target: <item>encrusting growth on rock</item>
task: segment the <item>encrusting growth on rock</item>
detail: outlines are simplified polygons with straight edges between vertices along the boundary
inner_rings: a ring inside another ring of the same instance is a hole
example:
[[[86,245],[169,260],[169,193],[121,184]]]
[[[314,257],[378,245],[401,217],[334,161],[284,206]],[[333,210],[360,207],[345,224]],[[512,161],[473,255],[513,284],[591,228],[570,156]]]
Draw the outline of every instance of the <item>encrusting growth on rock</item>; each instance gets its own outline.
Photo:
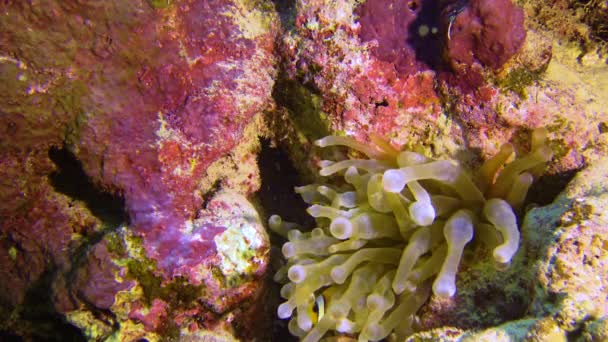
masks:
[[[344,179],[339,181],[297,187],[296,190],[309,205],[308,213],[315,218],[318,226],[309,232],[302,232],[296,223],[285,222],[275,214],[269,220],[270,229],[288,239],[281,249],[288,262],[275,276],[275,280],[284,284],[280,294],[287,300],[277,308],[281,319],[291,318],[288,326],[291,333],[306,342],[318,341],[327,334],[334,332],[359,336],[358,341],[378,341],[392,334],[400,340],[413,332],[412,323],[418,310],[431,294],[451,298],[456,292],[456,277],[463,251],[472,239],[479,239],[492,250],[497,267],[506,268],[518,249],[520,236],[514,211],[522,204],[532,180],[540,175],[544,166],[552,157],[552,151],[547,145],[545,129],[537,129],[533,133],[530,153],[507,164],[514,151],[510,144],[504,144],[496,156],[486,161],[473,179],[458,163],[448,160],[435,160],[411,151],[397,151],[389,144],[374,135],[371,144],[363,144],[349,137],[328,136],[315,142],[319,147],[346,146],[369,158],[322,162],[321,175]]]

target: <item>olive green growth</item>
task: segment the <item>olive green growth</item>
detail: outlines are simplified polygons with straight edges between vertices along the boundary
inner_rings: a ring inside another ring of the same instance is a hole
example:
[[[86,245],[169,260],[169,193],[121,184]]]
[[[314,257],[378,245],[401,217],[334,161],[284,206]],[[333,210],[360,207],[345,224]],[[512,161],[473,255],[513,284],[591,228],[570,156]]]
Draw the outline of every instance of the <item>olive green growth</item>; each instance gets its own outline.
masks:
[[[295,81],[283,80],[280,79],[275,87],[274,96],[280,104],[289,109],[291,120],[297,128],[299,132],[303,133],[309,140],[315,140],[330,134],[330,122],[327,114],[322,111],[322,100],[320,96],[314,93],[309,89]]]
[[[524,67],[523,67],[512,70],[504,79],[498,80],[498,86],[504,90],[512,91],[518,95],[523,99],[526,99],[528,95],[526,89],[528,86],[532,85],[540,80],[542,74],[545,70],[544,69],[537,71],[531,71]]]
[[[143,299],[147,305],[152,305],[154,299],[161,299],[168,304],[170,310],[173,308],[181,308],[195,306],[197,298],[204,297],[206,291],[203,286],[195,286],[190,284],[186,279],[179,277],[175,278],[171,282],[163,284],[163,279],[156,274],[158,268],[156,262],[146,256],[143,241],[141,237],[137,236],[123,228],[108,234],[105,237],[107,244],[108,251],[117,256],[115,263],[127,269],[126,279],[137,281],[143,292]],[[164,336],[177,337],[179,334],[179,328],[177,325],[165,326]]]
[[[177,278],[173,281],[165,285],[162,285],[162,278],[155,274],[157,267],[156,262],[140,254],[137,258],[131,258],[127,260],[128,277],[138,281],[143,289],[144,297],[149,304],[156,298],[162,299],[171,305],[177,305],[182,306],[188,303],[192,303],[201,296],[202,290],[201,286],[194,286],[188,283],[185,279]],[[134,245],[144,246],[140,237],[130,237],[130,243]]]
[[[172,0],[148,0],[149,5],[155,9],[162,9],[166,8],[170,6],[172,2]]]

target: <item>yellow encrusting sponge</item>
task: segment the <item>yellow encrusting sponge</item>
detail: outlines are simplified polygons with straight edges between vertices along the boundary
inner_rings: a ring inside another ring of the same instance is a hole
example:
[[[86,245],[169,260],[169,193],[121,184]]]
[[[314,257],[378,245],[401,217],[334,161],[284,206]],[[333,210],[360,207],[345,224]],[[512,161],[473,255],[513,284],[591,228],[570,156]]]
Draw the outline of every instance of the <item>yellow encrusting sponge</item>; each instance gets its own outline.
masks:
[[[534,179],[540,175],[544,166],[552,157],[552,150],[547,145],[546,130],[538,129],[532,133],[531,153],[508,163],[515,151],[511,144],[504,144],[496,156],[487,160],[472,179],[462,166],[451,160],[435,160],[413,151],[397,151],[386,141],[374,135],[369,144],[359,142],[349,137],[329,136],[315,142],[318,147],[347,146],[368,158],[321,162],[320,176],[343,177],[341,181],[302,186],[295,189],[310,206],[306,211],[317,220],[318,227],[304,233],[297,224],[283,221],[277,214],[269,218],[269,229],[288,240],[281,248],[287,262],[273,278],[284,284],[280,294],[286,301],[278,307],[278,317],[289,320],[289,332],[307,342],[317,342],[327,335],[344,333],[357,336],[359,341],[379,341],[391,335],[400,341],[411,334],[416,313],[431,294],[447,298],[454,296],[457,290],[457,273],[464,249],[471,240],[477,239],[491,250],[498,269],[508,266],[518,249],[520,236],[514,210],[521,206]]]

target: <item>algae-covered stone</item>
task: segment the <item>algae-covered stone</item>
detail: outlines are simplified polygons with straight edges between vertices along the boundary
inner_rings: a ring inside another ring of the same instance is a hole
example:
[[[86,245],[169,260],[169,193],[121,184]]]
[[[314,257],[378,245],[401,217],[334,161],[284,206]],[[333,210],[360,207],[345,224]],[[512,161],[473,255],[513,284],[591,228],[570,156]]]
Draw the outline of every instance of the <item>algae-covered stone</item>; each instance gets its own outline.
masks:
[[[91,311],[85,310],[77,310],[66,314],[66,319],[72,324],[80,328],[89,341],[96,341],[105,340],[112,331],[112,327],[108,323],[101,320],[96,317]]]
[[[581,172],[576,177],[551,205],[534,209],[526,216],[522,229],[523,240],[531,260],[536,260],[534,266],[537,281],[534,291],[530,314],[540,316],[552,316],[561,329],[569,332],[579,329],[584,322],[591,318],[601,317],[608,314],[608,301],[605,290],[608,286],[608,256],[606,252],[608,245],[608,171],[608,159],[604,158]]]
[[[451,327],[445,327],[419,332],[412,335],[403,342],[457,341],[462,342],[513,342],[517,341],[534,342],[541,342],[545,341],[558,342],[563,342],[567,341],[566,335],[551,318],[544,318],[540,319],[530,318],[511,321],[500,325],[480,330],[475,329],[466,331]]]
[[[509,322],[496,327],[494,327],[477,332],[471,332],[464,335],[459,341],[474,342],[472,341],[481,342],[503,342],[522,341],[530,328],[534,324],[535,320],[528,319]]]
[[[452,342],[459,341],[466,332],[458,328],[450,327],[441,327],[443,328],[438,328],[419,332],[414,334],[407,338],[404,342],[428,342],[441,341]]]
[[[608,341],[608,317],[605,317],[589,322],[585,325],[581,338],[584,341]]]
[[[55,295],[66,303],[63,307],[67,320],[82,330],[86,337],[95,341],[132,341],[143,339],[150,341],[175,340],[196,330],[199,336],[213,336],[218,341],[232,341],[238,338],[250,339],[269,333],[263,329],[268,324],[257,321],[266,308],[265,297],[266,291],[264,275],[268,264],[269,240],[256,210],[242,194],[222,190],[209,199],[205,207],[181,231],[185,239],[174,247],[179,248],[186,244],[197,246],[182,262],[188,266],[175,271],[180,275],[167,279],[163,278],[157,262],[147,256],[143,239],[127,225],[108,233],[86,253],[86,261],[74,273],[75,277],[70,286],[66,286],[72,278],[58,280]],[[88,307],[83,302],[106,310],[107,316],[100,318]],[[214,323],[213,328],[199,323],[199,317],[205,317],[205,324]],[[231,325],[238,324],[238,329]]]
[[[545,341],[558,342],[563,342],[567,341],[566,332],[560,328],[556,321],[550,317],[546,317],[536,321],[532,326],[530,326],[527,334],[525,337],[525,341],[530,342],[541,342]]]
[[[256,210],[242,195],[234,193],[221,193],[215,197],[210,205],[216,206],[221,209],[214,212],[218,225],[227,228],[224,232],[217,235],[214,239],[219,256],[221,260],[220,269],[226,278],[248,277],[265,268],[267,261],[267,253],[269,249],[269,240],[264,227]],[[221,205],[214,204],[221,203]]]

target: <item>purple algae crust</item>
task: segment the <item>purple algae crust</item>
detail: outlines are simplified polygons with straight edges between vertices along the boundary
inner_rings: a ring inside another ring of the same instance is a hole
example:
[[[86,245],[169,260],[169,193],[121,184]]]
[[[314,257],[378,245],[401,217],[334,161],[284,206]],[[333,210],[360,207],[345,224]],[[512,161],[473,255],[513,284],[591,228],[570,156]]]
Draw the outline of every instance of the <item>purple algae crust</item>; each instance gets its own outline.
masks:
[[[44,304],[47,311],[62,314],[91,339],[113,336],[120,339],[155,338],[208,329],[224,330],[227,335],[263,336],[265,324],[255,324],[250,306],[262,309],[266,289],[263,275],[267,261],[263,247],[250,251],[255,265],[229,282],[216,274],[222,258],[214,240],[231,227],[219,225],[214,211],[203,211],[218,185],[250,197],[260,185],[255,156],[259,146],[258,135],[265,135],[263,112],[273,107],[271,95],[276,71],[276,59],[273,54],[277,25],[271,3],[266,1],[198,0],[168,1],[49,1],[43,4],[14,1],[1,2],[2,17],[0,71],[2,95],[0,99],[0,174],[4,180],[0,186],[0,215],[1,329],[28,338],[46,338],[46,332],[19,314],[36,289],[51,297]],[[80,198],[77,189],[72,193],[61,188],[75,180],[54,181],[65,165],[53,158],[56,151],[70,156],[88,186],[124,205],[123,212],[108,219],[94,202],[100,198]],[[207,292],[178,300],[166,294],[177,289],[193,288]],[[114,240],[131,241],[120,250]],[[232,319],[239,322],[239,330],[232,327]],[[67,325],[57,328],[75,330]]]

